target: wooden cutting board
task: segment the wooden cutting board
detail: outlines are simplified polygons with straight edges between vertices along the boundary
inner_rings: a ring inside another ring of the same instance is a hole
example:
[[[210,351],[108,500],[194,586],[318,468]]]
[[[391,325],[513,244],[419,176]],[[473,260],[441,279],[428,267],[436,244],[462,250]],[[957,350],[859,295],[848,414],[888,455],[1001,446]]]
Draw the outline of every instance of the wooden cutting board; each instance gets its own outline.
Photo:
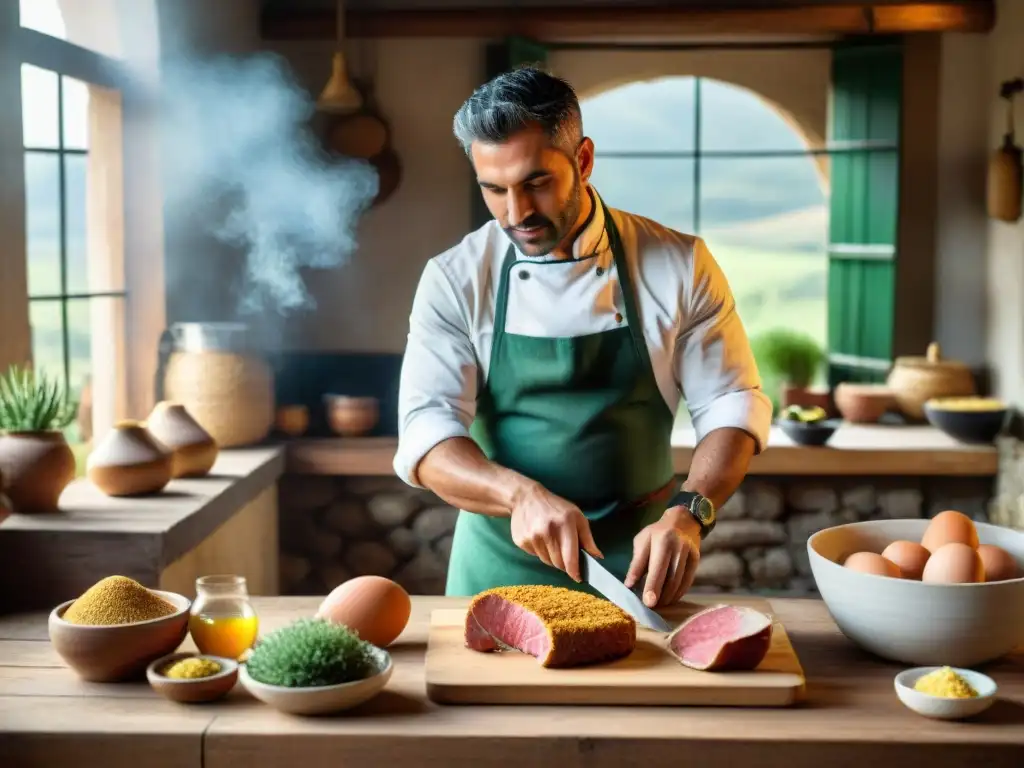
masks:
[[[534,657],[515,651],[481,653],[463,646],[465,609],[445,609],[432,612],[425,663],[427,696],[438,704],[622,705],[758,706],[775,707],[791,705],[802,699],[805,687],[804,672],[782,624],[775,623],[771,648],[758,668],[749,672],[704,672],[686,668],[667,652],[666,635],[638,626],[637,646],[631,655],[613,662],[586,667],[555,669],[543,668]],[[665,615],[674,626],[708,603],[688,603]],[[749,599],[715,601],[741,603],[770,614],[770,607],[765,600]]]

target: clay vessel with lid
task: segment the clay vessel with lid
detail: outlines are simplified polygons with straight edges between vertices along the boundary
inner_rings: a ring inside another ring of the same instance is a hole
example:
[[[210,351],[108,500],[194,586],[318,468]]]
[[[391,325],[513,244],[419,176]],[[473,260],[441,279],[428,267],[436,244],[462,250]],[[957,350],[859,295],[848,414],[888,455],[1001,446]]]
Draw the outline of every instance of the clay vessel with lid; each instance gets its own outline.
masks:
[[[172,478],[172,451],[151,434],[142,423],[134,421],[123,421],[117,423],[98,443],[87,459],[87,476],[98,489],[109,496],[131,496],[151,494],[161,491]]]
[[[892,390],[900,411],[909,419],[916,421],[925,421],[924,403],[933,398],[970,396],[975,394],[975,382],[972,370],[962,362],[942,359],[938,342],[932,342],[928,347],[926,357],[898,357],[887,379],[887,384]]]
[[[204,476],[210,472],[217,458],[219,448],[214,438],[192,417],[183,404],[163,401],[156,405],[147,420],[147,427],[151,434],[172,451],[172,477],[176,478]]]

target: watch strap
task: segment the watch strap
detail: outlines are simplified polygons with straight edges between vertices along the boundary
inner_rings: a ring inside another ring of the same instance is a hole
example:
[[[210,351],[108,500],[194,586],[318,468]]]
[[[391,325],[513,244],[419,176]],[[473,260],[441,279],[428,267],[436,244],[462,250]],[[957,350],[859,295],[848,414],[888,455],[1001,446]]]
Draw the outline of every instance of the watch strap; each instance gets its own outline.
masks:
[[[668,507],[683,506],[699,524],[701,540],[707,537],[714,528],[717,521],[717,517],[711,502],[700,494],[692,491],[679,491],[669,502]],[[711,507],[712,513],[710,522],[706,522],[697,511],[696,507],[698,503],[706,504]]]

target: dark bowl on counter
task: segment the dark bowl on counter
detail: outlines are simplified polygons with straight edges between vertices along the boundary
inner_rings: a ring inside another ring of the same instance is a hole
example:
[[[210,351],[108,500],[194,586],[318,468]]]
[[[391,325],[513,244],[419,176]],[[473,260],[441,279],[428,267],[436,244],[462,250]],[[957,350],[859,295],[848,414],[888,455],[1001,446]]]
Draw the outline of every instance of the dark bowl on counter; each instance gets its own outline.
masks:
[[[824,446],[842,423],[842,419],[828,419],[810,422],[803,422],[790,419],[780,418],[777,422],[785,434],[795,443],[802,446]]]
[[[929,423],[960,442],[970,444],[992,444],[1008,423],[1010,411],[1006,405],[989,398],[971,397],[932,398],[924,403],[924,412]]]

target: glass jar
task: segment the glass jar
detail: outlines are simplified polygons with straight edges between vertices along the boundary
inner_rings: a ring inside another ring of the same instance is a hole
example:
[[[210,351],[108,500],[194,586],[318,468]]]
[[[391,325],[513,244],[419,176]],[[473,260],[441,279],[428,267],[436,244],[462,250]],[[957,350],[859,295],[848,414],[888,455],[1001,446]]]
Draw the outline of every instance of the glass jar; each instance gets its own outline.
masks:
[[[196,599],[191,607],[189,623],[190,634],[198,650],[203,653],[239,660],[253,647],[258,634],[258,618],[249,598],[245,577],[233,575],[211,575],[198,578],[196,582]]]

